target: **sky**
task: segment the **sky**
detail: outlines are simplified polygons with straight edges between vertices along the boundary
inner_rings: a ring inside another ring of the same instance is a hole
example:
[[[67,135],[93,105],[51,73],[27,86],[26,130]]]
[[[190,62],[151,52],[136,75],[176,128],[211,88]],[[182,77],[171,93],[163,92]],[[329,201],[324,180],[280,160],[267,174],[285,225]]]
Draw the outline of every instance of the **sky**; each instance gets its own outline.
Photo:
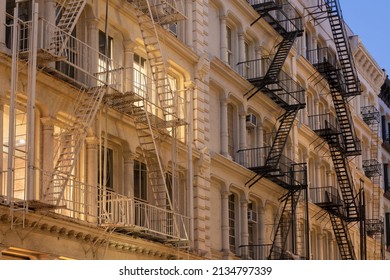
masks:
[[[376,61],[380,67],[386,69],[386,73],[390,75],[390,0],[339,0],[341,7],[343,17],[345,21],[355,34],[360,36],[363,43],[372,56]]]

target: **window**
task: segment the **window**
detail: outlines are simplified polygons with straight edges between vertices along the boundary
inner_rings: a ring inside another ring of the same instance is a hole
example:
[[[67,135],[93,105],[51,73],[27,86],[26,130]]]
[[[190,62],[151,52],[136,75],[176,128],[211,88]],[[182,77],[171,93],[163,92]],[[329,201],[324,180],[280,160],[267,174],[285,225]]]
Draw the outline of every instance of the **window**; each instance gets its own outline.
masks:
[[[257,235],[257,216],[256,207],[255,203],[251,202],[248,205],[248,246],[249,244],[248,251],[250,259],[256,259],[255,250],[256,252],[254,245],[256,245]]]
[[[228,147],[228,152],[230,156],[234,159],[234,152],[235,148],[234,137],[234,113],[235,113],[233,105],[229,104],[228,105]]]
[[[98,166],[98,184],[105,187],[107,191],[108,190],[113,191],[114,189],[114,155],[113,150],[109,148],[101,147],[100,158],[100,160]]]
[[[228,198],[228,208],[229,228],[229,241],[230,251],[234,253],[236,253],[236,227],[235,214],[237,209],[235,204],[236,202],[236,195],[234,194],[230,194]]]
[[[15,2],[15,0],[7,0],[6,3],[6,26],[7,24],[6,31],[6,46],[9,48],[13,47],[12,46],[12,26],[10,26],[13,22],[14,8],[16,7]],[[19,5],[19,18],[23,21],[27,21],[31,18],[31,14],[30,1],[26,1],[24,2],[20,2]],[[28,46],[28,31],[21,26],[20,35],[20,49],[26,49]]]
[[[146,59],[137,54],[134,54],[133,61],[133,89],[135,93],[143,97],[146,97],[147,81],[146,76],[147,78],[147,73],[146,66],[147,62]]]
[[[113,44],[113,38],[109,36],[106,36],[105,32],[99,30],[99,55],[98,66],[99,80],[100,80],[107,83],[112,84],[113,80],[112,74],[110,71],[113,69],[111,60],[113,56],[112,54]]]
[[[233,51],[232,34],[232,30],[230,27],[226,26],[226,44],[227,50],[226,56],[228,65],[232,66],[233,62]]]
[[[147,198],[147,171],[146,164],[143,163],[136,160],[134,162],[134,197],[139,200],[147,202],[145,201],[149,200]]]

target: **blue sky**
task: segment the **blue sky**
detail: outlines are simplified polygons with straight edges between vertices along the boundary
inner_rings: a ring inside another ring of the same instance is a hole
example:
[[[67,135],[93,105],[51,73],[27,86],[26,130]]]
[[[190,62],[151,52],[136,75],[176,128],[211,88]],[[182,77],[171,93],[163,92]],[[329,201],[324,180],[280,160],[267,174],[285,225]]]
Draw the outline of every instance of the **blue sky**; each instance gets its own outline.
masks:
[[[346,22],[356,35],[359,35],[366,48],[381,67],[386,69],[387,74],[390,74],[390,0],[373,0],[369,1],[365,0],[339,0],[341,6],[343,17]]]

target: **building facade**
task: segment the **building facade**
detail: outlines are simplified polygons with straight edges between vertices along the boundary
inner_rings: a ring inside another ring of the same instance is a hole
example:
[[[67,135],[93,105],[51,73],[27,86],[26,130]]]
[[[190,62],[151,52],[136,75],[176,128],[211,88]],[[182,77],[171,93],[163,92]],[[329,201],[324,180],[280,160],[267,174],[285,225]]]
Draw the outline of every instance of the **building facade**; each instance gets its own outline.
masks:
[[[338,0],[209,0],[96,0],[51,0],[17,1],[7,0],[0,3],[0,78],[3,85],[0,94],[0,132],[2,144],[0,172],[0,259],[380,259],[389,258],[389,220],[387,123],[390,118],[384,87],[385,73],[370,55],[360,40],[343,21]]]

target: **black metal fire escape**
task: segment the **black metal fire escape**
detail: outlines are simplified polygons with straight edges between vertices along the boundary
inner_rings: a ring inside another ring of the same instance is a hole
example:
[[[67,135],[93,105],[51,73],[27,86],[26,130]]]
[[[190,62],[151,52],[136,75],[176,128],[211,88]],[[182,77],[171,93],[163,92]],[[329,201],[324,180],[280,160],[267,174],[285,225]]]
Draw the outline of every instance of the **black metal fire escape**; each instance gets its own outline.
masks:
[[[259,18],[255,22],[262,18],[276,30],[282,38],[273,57],[269,57],[238,63],[239,73],[252,84],[253,88],[244,95],[250,100],[260,90],[286,111],[279,118],[279,125],[271,147],[262,147],[238,151],[238,158],[245,167],[255,172],[254,176],[246,182],[246,187],[251,187],[262,178],[266,178],[283,187],[288,191],[281,199],[282,204],[281,211],[274,233],[274,239],[269,254],[268,259],[277,259],[286,258],[286,245],[290,230],[295,220],[297,206],[302,189],[306,188],[307,184],[306,175],[307,177],[306,163],[296,163],[282,155],[293,124],[299,110],[305,107],[305,90],[281,69],[297,37],[303,34],[302,19],[289,3],[279,4],[272,0],[248,1],[259,14]],[[260,69],[268,62],[268,69],[262,73]]]
[[[380,216],[381,198],[380,179],[381,173],[381,165],[378,160],[379,144],[379,135],[378,135],[380,120],[380,113],[375,106],[365,106],[361,108],[361,114],[364,121],[371,128],[371,145],[369,154],[370,158],[363,161],[363,166],[366,176],[370,178],[373,184],[372,201],[372,216],[368,219],[366,219],[366,231],[368,235],[374,238],[374,252],[375,256],[381,255],[381,250],[384,231],[384,223]]]
[[[323,48],[308,52],[308,58],[312,63],[328,82],[334,106],[337,119],[333,119],[331,115],[320,115],[312,116],[310,120],[310,125],[314,131],[322,137],[328,144],[335,170],[342,198],[340,205],[324,206],[330,194],[326,192],[319,195],[320,199],[316,203],[328,211],[335,235],[340,251],[342,259],[356,259],[353,247],[350,238],[348,228],[348,223],[361,221],[360,205],[357,200],[357,196],[348,162],[348,156],[355,156],[360,154],[360,142],[356,136],[353,122],[347,98],[353,96],[360,94],[360,85],[356,71],[347,35],[341,13],[339,2],[336,0],[323,0],[319,5],[321,10],[325,11],[329,20],[337,53],[338,61],[327,48]]]

